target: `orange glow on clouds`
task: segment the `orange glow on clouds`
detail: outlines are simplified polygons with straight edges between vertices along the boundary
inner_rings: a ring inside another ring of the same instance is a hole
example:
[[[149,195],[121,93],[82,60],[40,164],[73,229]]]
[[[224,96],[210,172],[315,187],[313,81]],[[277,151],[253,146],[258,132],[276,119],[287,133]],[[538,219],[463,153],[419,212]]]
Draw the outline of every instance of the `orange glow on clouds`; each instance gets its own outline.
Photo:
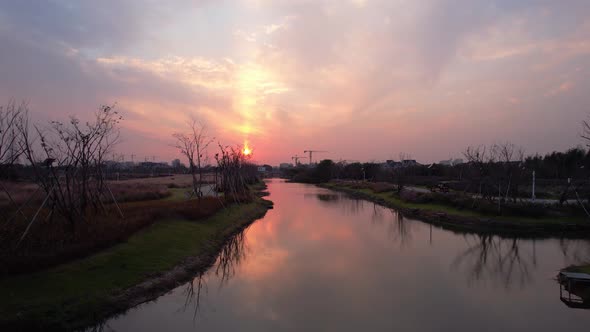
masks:
[[[466,1],[460,6],[471,14],[465,21],[452,1],[393,1],[383,0],[313,1],[297,6],[278,1],[246,0],[233,3],[188,1],[168,6],[122,5],[115,11],[102,1],[76,7],[51,1],[51,13],[68,19],[59,23],[24,7],[0,4],[0,37],[8,46],[1,59],[0,99],[30,100],[36,123],[63,119],[72,114],[85,119],[97,105],[116,103],[125,116],[118,153],[169,161],[182,156],[171,147],[172,133],[186,131],[186,122],[195,119],[208,126],[208,138],[215,138],[207,153],[214,156],[218,144],[235,147],[252,159],[254,149],[244,140],[256,141],[256,162],[272,164],[292,163],[292,157],[309,148],[330,151],[317,159],[372,161],[395,159],[401,151],[424,163],[460,157],[466,147],[507,140],[525,148],[528,155],[566,149],[581,143],[577,130],[586,113],[590,98],[583,90],[590,84],[590,26],[588,1],[570,1],[566,7],[557,1],[529,1],[525,4],[497,6],[492,15],[484,2]],[[92,28],[115,14],[119,23],[106,29]],[[80,27],[76,33],[64,33],[63,26]],[[56,67],[63,72],[55,85]],[[214,15],[216,20],[193,20]],[[133,24],[157,19],[156,24]],[[46,39],[41,45],[32,36]]]

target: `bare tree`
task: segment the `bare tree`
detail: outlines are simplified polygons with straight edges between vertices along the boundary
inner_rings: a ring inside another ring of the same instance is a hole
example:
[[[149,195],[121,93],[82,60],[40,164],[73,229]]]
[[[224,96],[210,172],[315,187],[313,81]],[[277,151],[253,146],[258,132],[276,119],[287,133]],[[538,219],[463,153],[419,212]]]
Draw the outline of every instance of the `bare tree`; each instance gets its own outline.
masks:
[[[478,192],[480,196],[484,197],[483,187],[486,175],[487,175],[487,169],[486,165],[487,159],[487,150],[485,146],[481,146],[473,147],[469,146],[463,153],[468,163],[472,165],[476,173],[475,177],[476,177],[478,184]]]
[[[19,147],[18,140],[18,134],[17,127],[27,115],[27,111],[26,104],[23,103],[17,106],[12,100],[5,106],[0,106],[0,181],[10,177],[10,170],[14,164],[18,161],[22,151]],[[12,206],[18,210],[18,206],[10,192],[4,183],[0,182],[0,190],[3,191],[6,197]],[[4,220],[11,220],[5,211],[0,211],[0,218]]]
[[[199,199],[202,197],[203,167],[207,157],[206,155],[208,146],[213,142],[213,138],[209,137],[205,125],[193,119],[189,124],[189,131],[185,133],[174,133],[173,136],[176,140],[175,147],[188,159],[189,165],[189,170],[192,176],[193,182],[193,191]]]
[[[215,159],[217,162],[217,166],[219,173],[219,179],[218,188],[223,192],[226,199],[232,199],[236,202],[247,201],[251,199],[250,192],[248,185],[258,181],[257,169],[255,165],[249,162],[249,156],[244,155],[242,148],[229,147],[219,144],[220,152],[215,155]]]
[[[9,102],[6,106],[0,106],[0,165],[9,166],[16,162],[22,152],[18,144],[17,125],[22,122],[23,118],[27,113],[27,109],[26,104],[23,103],[19,105],[13,102]]]
[[[70,222],[73,231],[77,221],[86,220],[91,210],[95,213],[106,212],[105,199],[116,201],[107,185],[103,174],[105,157],[119,140],[119,134],[118,125],[123,118],[112,106],[102,106],[95,114],[93,121],[83,123],[75,117],[71,117],[68,123],[52,121],[49,127],[44,130],[37,126],[31,126],[27,117],[18,123],[19,143],[23,155],[34,171],[36,181],[47,196],[38,210],[42,210],[46,206],[50,207],[50,216],[56,211]],[[28,227],[34,222],[34,217]]]
[[[520,178],[520,174],[524,163],[524,149],[520,148],[509,142],[501,144],[496,144],[493,146],[493,150],[497,151],[498,159],[503,172],[503,178],[506,183],[505,186],[504,200],[508,201],[511,194],[513,201],[516,201],[518,193],[518,182]],[[510,190],[514,188],[517,190]]]
[[[589,147],[590,147],[590,122],[586,121],[588,120],[583,120],[585,121],[582,121],[583,133],[582,131],[581,138],[582,138],[587,142],[586,146]]]
[[[394,169],[393,173],[397,187],[397,191],[398,195],[401,194],[406,183],[407,167],[411,165],[407,165],[407,160],[411,159],[411,155],[407,153],[402,152],[400,153],[399,154],[400,166],[395,169]]]
[[[503,201],[508,201],[511,197],[515,202],[518,194],[518,186],[521,180],[521,175],[524,163],[524,150],[515,146],[514,144],[508,142],[506,143],[498,143],[488,146],[468,147],[463,154],[471,166],[471,170],[476,173],[472,177],[472,181],[476,180],[479,187],[478,191],[480,197],[491,201],[497,198],[498,208],[500,214]]]

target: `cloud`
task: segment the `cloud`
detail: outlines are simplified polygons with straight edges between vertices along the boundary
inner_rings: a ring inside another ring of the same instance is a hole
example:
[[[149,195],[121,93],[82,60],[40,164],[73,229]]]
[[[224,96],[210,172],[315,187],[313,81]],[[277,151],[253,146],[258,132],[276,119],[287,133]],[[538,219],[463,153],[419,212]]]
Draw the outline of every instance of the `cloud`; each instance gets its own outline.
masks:
[[[126,1],[106,0],[98,2],[90,0],[70,1],[65,0],[45,1],[24,0],[3,2],[0,6],[0,16],[4,22],[5,27],[22,34],[28,39],[38,42],[46,41],[57,44],[66,45],[75,49],[85,49],[91,54],[107,54],[123,51],[128,51],[137,46],[140,41],[153,40],[153,30],[161,29],[172,23],[179,14],[174,7],[187,7],[198,8],[204,5],[209,1],[171,0],[164,4],[155,0],[130,0]]]
[[[569,81],[560,84],[546,93],[545,96],[554,96],[556,95],[565,93],[571,90],[575,85],[573,82]]]
[[[26,99],[43,120],[75,113],[83,117],[100,105],[116,102],[128,115],[129,147],[147,140],[160,147],[162,156],[172,156],[165,142],[192,115],[206,120],[217,138],[237,144],[248,138],[263,160],[277,163],[306,148],[323,148],[350,159],[387,159],[401,151],[411,152],[418,159],[437,160],[458,154],[465,144],[489,143],[501,136],[523,146],[535,134],[528,128],[532,118],[549,134],[529,145],[536,149],[556,149],[577,143],[569,125],[584,117],[583,109],[590,101],[580,88],[589,84],[587,69],[590,65],[590,2],[581,0],[558,2],[546,0],[509,1],[501,0],[483,2],[451,0],[413,1],[254,1],[221,2],[178,0],[164,3],[157,1],[22,1],[0,3],[0,42],[4,47],[0,60],[0,98]],[[547,97],[567,93],[568,99]]]

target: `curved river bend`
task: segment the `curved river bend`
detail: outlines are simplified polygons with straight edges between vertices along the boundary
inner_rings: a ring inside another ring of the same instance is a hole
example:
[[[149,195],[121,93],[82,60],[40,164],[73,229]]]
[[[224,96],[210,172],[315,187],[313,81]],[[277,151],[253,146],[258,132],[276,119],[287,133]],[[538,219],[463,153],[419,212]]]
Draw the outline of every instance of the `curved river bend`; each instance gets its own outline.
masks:
[[[500,238],[496,236],[452,232],[415,220],[403,218],[394,211],[366,201],[352,199],[342,194],[308,185],[271,180],[267,183],[274,209],[232,240],[219,257],[216,265],[202,275],[152,302],[143,304],[94,328],[106,331],[398,331],[587,331],[590,327],[590,310],[572,309],[560,301],[559,287],[554,279],[558,270],[569,265],[586,261],[590,258],[590,240]]]

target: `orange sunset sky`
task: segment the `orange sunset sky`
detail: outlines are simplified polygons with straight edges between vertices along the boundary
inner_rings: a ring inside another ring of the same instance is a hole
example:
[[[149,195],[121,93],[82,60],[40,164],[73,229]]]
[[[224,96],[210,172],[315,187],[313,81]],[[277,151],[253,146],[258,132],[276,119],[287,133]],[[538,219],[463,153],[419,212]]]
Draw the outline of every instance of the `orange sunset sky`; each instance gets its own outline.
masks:
[[[563,150],[580,144],[581,121],[587,119],[590,108],[590,0],[545,1],[541,0],[508,1],[412,0],[271,1],[259,0],[225,1],[174,0],[32,1],[1,1],[0,6],[0,96],[4,104],[11,100],[26,100],[36,122],[41,123],[73,115],[86,119],[99,105],[115,103],[126,119],[122,124],[123,142],[116,148],[129,159],[132,152],[138,161],[149,155],[166,162],[181,156],[172,147],[172,133],[183,129],[191,116],[206,124],[211,135],[224,144],[241,144],[246,140],[253,147],[255,161],[276,165],[307,149],[328,150],[318,157],[361,161],[396,159],[401,151],[424,163],[459,157],[466,146],[510,141],[523,147],[528,154]]]

